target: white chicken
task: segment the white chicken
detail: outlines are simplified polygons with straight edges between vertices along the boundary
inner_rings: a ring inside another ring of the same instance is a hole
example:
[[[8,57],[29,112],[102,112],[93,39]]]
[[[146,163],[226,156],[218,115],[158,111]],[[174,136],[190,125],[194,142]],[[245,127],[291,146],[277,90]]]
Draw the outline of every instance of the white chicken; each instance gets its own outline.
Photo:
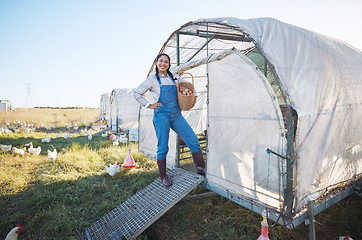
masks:
[[[102,133],[101,136],[103,137],[107,137],[108,135],[108,133]]]
[[[64,138],[67,139],[70,137],[70,133],[66,133],[68,134],[64,134]]]
[[[28,152],[35,155],[39,155],[41,151],[41,147],[39,146],[36,148],[34,148],[32,144],[31,144],[28,150]]]
[[[0,144],[0,148],[5,150],[6,151],[11,151],[12,149],[12,145],[4,145]]]
[[[109,166],[105,166],[105,169],[108,174],[114,178],[115,175],[119,172],[120,172],[120,168],[119,163],[118,161],[115,161],[115,164],[112,165],[110,162]]]
[[[48,158],[52,161],[54,161],[57,157],[57,150],[55,149],[54,148],[53,152],[49,150],[47,150],[48,156]]]
[[[24,155],[26,151],[26,147],[22,148],[24,149],[19,149],[15,147],[11,148],[13,149],[13,153],[16,155]]]
[[[120,135],[119,137],[119,141],[123,144],[127,142],[128,138],[127,140],[127,135]]]
[[[18,238],[18,234],[20,234],[23,229],[23,226],[21,224],[17,224],[16,227],[13,228],[7,235],[5,239],[6,240],[17,240]]]
[[[115,139],[113,142],[113,146],[119,146],[119,139]]]
[[[5,133],[11,133],[13,132],[9,129],[5,129]]]
[[[25,147],[30,147],[32,144],[32,142],[25,144]]]
[[[40,141],[45,142],[49,143],[50,141],[50,137],[46,137],[48,138],[45,138]]]
[[[88,136],[88,140],[91,141],[92,139],[92,135],[90,133]]]
[[[347,235],[348,236],[342,236],[338,239],[341,240],[354,240],[352,238]]]

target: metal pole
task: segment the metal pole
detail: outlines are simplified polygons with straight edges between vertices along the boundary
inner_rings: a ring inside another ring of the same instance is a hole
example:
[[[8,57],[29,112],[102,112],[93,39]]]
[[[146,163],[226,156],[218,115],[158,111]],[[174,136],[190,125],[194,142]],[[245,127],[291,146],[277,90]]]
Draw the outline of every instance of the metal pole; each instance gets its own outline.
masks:
[[[207,39],[207,40],[204,44],[204,45],[199,48],[186,62],[188,62],[192,60],[205,46],[208,46],[208,43],[213,39],[215,35],[214,34],[211,38]]]
[[[273,151],[268,148],[267,149],[267,153],[273,153],[274,155],[278,155],[277,156],[287,160],[288,159],[290,158],[280,155],[280,154]]]
[[[176,33],[176,54],[177,60],[176,58],[177,62],[177,66],[181,65],[180,64],[180,50],[179,41],[179,37],[180,35],[178,30]]]
[[[293,201],[294,201],[293,190],[293,162],[295,158],[294,147],[294,118],[293,113],[289,110],[289,114],[287,126],[287,158],[288,156],[287,163],[287,171],[286,178],[287,176],[286,189],[286,198],[287,216],[288,218],[292,218]]]
[[[308,222],[309,234],[309,240],[316,240],[315,231],[315,227],[314,210],[314,205],[312,201],[308,204],[307,208],[308,216],[309,224]]]
[[[179,37],[180,35],[178,30],[176,33],[176,54],[177,66],[181,65],[180,64],[180,50]],[[177,149],[176,160],[176,167],[180,167],[180,138],[177,134],[176,145]]]

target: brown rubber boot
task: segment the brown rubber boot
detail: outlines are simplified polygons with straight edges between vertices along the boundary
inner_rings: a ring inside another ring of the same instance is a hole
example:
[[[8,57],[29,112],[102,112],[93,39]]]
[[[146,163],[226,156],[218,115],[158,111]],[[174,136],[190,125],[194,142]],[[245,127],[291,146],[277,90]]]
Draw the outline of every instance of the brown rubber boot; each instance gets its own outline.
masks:
[[[205,175],[205,163],[202,152],[200,150],[199,152],[193,153],[192,154],[194,163],[197,169],[197,173],[200,175]]]
[[[164,160],[157,160],[158,167],[159,169],[159,173],[161,180],[162,184],[167,187],[169,187],[173,184],[172,183],[168,177],[166,173],[166,159],[162,159]]]

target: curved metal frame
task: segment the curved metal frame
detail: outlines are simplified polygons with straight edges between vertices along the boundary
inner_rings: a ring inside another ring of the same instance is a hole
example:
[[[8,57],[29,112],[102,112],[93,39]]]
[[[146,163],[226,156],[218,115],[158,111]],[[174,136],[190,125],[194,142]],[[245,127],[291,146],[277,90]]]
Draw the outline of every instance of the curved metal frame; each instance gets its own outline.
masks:
[[[286,154],[287,162],[287,174],[286,172],[287,179],[284,202],[281,213],[271,208],[270,216],[273,220],[283,225],[287,225],[284,218],[280,219],[282,215],[291,221],[292,217],[296,214],[293,211],[294,194],[293,196],[293,169],[295,165],[294,138],[295,127],[295,111],[290,105],[289,97],[284,88],[277,74],[273,65],[270,61],[261,47],[249,34],[239,27],[225,23],[208,21],[202,22],[189,22],[183,25],[172,33],[160,49],[159,54],[163,52],[170,40],[175,37],[176,41],[176,49],[177,65],[180,65],[180,49],[179,40],[180,34],[186,34],[182,30],[187,27],[194,25],[200,25],[208,27],[210,23],[215,27],[220,26],[237,32],[241,34],[220,34],[216,32],[210,32],[206,31],[203,36],[200,36],[200,31],[194,34],[188,34],[191,35],[208,38],[205,44],[200,47],[186,62],[191,60],[195,56],[214,39],[220,38],[225,39],[229,36],[231,40],[238,41],[237,37],[239,37],[239,41],[252,42],[257,50],[261,53],[265,60],[266,64],[270,69],[281,92],[281,95],[288,111],[288,117],[284,116],[287,120],[287,156]],[[252,201],[245,199],[241,200],[240,196],[234,195],[228,191],[224,192],[224,191],[207,183],[202,184],[207,188],[222,195],[227,198],[256,212],[261,214],[265,206],[259,206],[257,209],[258,204]],[[156,60],[155,59],[148,73],[149,77],[155,66]],[[179,142],[176,143],[179,149]],[[286,209],[286,213],[284,213],[285,207]]]

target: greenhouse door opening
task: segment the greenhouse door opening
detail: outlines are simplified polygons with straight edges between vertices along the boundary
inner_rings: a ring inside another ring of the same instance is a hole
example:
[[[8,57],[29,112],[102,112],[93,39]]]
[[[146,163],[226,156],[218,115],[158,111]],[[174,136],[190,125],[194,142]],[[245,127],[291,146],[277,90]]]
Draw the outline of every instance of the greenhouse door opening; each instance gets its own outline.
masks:
[[[177,166],[185,170],[196,173],[197,171],[194,165],[192,155],[190,150],[182,139],[180,137],[179,142],[179,148]],[[202,153],[203,151],[204,159],[206,159],[206,130],[205,132],[201,134],[197,134],[197,135],[201,148]]]

